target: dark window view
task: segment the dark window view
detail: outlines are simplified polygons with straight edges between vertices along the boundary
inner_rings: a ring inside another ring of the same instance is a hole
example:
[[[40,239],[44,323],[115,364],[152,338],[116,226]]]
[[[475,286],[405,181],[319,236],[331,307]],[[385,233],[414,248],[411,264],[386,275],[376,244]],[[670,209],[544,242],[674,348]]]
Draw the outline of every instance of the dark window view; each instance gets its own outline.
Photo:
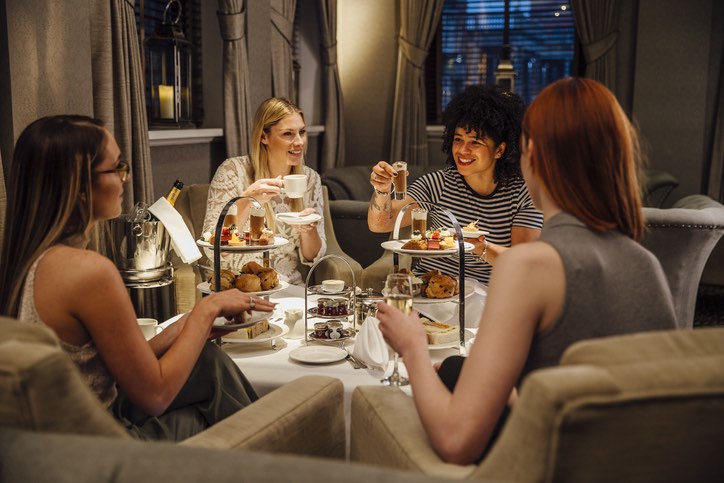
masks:
[[[466,86],[473,84],[496,84],[495,72],[498,65],[504,38],[505,14],[505,2],[490,0],[446,0],[443,11],[437,52],[431,52],[431,61],[437,64],[436,68],[439,85],[435,97],[440,104],[432,107],[431,118],[436,117],[452,98]],[[571,74],[573,70],[574,47],[576,39],[572,12],[567,0],[510,0],[509,12],[509,40],[512,62],[515,74],[514,89],[528,104],[542,88],[553,81]]]

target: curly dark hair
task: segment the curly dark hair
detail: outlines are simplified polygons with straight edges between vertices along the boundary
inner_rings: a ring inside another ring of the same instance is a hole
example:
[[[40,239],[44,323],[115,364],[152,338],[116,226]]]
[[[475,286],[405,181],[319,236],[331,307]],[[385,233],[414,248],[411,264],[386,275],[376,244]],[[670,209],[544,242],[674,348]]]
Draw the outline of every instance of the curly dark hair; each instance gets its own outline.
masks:
[[[469,86],[450,101],[443,115],[444,132],[443,137],[442,150],[447,156],[447,163],[455,165],[452,155],[452,146],[455,130],[460,127],[468,131],[475,131],[480,137],[487,136],[494,140],[496,147],[502,142],[507,143],[502,157],[497,160],[494,171],[494,182],[504,184],[512,177],[520,174],[520,161],[519,142],[525,105],[519,96],[496,86],[485,86],[475,85]]]

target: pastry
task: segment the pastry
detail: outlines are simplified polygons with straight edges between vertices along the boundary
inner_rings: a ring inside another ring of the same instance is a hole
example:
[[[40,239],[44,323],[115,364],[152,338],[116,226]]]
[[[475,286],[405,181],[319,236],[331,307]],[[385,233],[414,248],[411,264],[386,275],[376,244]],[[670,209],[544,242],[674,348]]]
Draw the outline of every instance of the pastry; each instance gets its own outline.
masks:
[[[246,244],[245,240],[238,237],[237,233],[233,232],[228,242],[229,247],[230,246],[245,246]]]
[[[243,292],[257,292],[261,291],[261,282],[259,277],[253,274],[240,274],[236,279],[235,285],[237,289]]]
[[[464,232],[477,232],[478,230],[478,225],[477,227],[478,220],[476,220],[463,227],[462,230]]]
[[[458,327],[442,323],[435,322],[422,316],[420,319],[425,330],[429,344],[433,345],[454,342],[458,340]]]
[[[424,292],[428,298],[446,298],[451,297],[457,292],[457,281],[452,277],[446,275],[441,274],[437,275],[434,275],[429,279],[428,284]]]
[[[269,323],[267,319],[264,319],[259,322],[251,327],[243,328],[231,333],[224,336],[224,338],[236,339],[240,339],[245,340],[252,339],[257,337],[261,334],[269,330]]]
[[[253,261],[245,263],[242,267],[241,272],[241,273],[246,274],[252,274],[257,275],[260,271],[264,269],[264,267],[258,263]]]
[[[420,240],[411,239],[405,243],[401,248],[409,250],[427,250],[427,244],[425,240],[420,239]]]
[[[257,275],[260,280],[261,285],[261,289],[265,291],[272,289],[278,286],[279,282],[277,274],[275,270],[271,268],[264,268],[258,272]]]
[[[235,281],[236,275],[230,270],[226,269],[222,269],[220,273],[220,280],[221,290],[227,290],[235,287]],[[208,281],[210,285],[212,291],[216,291],[215,284],[215,277],[213,273],[212,273]]]

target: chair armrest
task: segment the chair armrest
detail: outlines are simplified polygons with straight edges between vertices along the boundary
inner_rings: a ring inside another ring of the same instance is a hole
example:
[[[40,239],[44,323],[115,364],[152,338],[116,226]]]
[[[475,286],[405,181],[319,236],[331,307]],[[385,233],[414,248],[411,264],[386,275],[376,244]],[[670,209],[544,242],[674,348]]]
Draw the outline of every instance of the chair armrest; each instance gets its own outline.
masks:
[[[283,386],[199,434],[185,440],[180,444],[220,449],[243,449],[280,453],[345,458],[345,429],[343,405],[344,386],[340,380],[325,376],[304,376]]]
[[[353,393],[351,407],[351,457],[352,461],[404,469],[431,475],[453,478],[463,478],[469,475],[476,469],[475,465],[460,466],[443,462],[432,447],[420,420],[412,398],[397,388],[377,386],[358,386]]]

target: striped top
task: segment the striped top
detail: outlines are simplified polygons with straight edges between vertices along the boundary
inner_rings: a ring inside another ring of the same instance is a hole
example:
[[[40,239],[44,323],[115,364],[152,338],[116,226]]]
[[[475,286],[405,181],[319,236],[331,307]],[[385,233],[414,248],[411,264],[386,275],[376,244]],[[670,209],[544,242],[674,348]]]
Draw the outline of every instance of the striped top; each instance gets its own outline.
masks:
[[[448,166],[441,170],[426,174],[416,180],[409,188],[407,194],[416,201],[433,203],[450,211],[456,218],[461,227],[477,220],[479,229],[490,233],[485,237],[489,242],[508,247],[511,247],[511,231],[513,226],[537,229],[542,228],[543,214],[535,209],[523,179],[518,176],[511,178],[506,185],[499,184],[491,194],[483,196],[475,192],[453,166]],[[456,256],[445,258],[422,258],[415,269],[418,274],[437,269],[444,273],[457,276],[458,264]],[[466,275],[487,285],[492,266],[483,262],[477,257],[471,254],[466,254],[465,265]],[[439,211],[433,210],[428,214],[428,228],[451,227],[451,223],[445,214]]]

